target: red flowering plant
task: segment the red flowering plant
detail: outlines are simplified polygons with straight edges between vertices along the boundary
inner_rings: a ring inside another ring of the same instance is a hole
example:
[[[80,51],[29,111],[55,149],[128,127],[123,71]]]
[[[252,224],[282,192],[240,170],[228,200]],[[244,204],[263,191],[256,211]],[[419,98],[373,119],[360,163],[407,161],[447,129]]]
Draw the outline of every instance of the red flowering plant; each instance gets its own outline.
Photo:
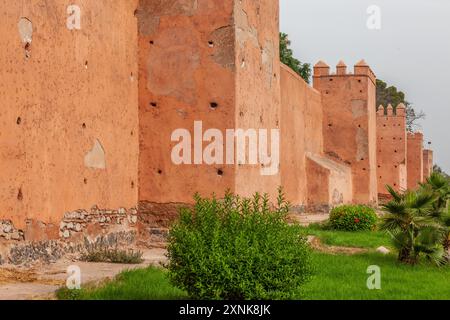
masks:
[[[374,209],[367,206],[357,205],[343,205],[332,209],[330,215],[329,224],[332,229],[338,230],[351,231],[370,230],[374,230],[376,226],[377,222],[377,216]]]

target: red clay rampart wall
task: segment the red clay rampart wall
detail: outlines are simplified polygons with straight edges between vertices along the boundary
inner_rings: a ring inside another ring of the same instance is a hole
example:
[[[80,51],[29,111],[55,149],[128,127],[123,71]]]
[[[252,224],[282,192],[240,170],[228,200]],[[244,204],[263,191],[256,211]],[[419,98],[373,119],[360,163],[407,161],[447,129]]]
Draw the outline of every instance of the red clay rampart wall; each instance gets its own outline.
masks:
[[[385,107],[379,106],[377,114],[377,165],[378,187],[378,193],[384,195],[389,194],[385,185],[389,185],[398,191],[407,190],[407,173],[406,158],[407,142],[406,127],[405,106],[401,104],[394,109],[391,105]]]
[[[34,1],[2,1],[0,5],[1,18],[0,27],[0,108],[0,220],[7,220],[33,238],[58,238],[61,220],[66,212],[81,209],[90,210],[93,205],[108,209],[130,208],[136,206],[137,200],[138,145],[137,78],[138,73],[137,46],[137,25],[134,13],[136,1],[111,0],[107,1],[83,1],[79,4],[81,21],[80,29],[69,30],[67,23],[69,2],[59,0],[38,0]],[[32,230],[38,224],[39,230]]]

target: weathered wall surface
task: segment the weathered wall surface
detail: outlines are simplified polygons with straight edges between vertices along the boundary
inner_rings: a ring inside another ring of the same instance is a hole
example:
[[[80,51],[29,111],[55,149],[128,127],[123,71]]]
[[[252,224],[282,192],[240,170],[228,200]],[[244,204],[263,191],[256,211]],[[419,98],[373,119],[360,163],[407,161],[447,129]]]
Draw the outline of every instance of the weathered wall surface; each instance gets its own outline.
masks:
[[[10,220],[15,227],[25,231],[25,237],[33,234],[34,226],[39,225],[39,232],[35,233],[37,238],[58,238],[60,229],[60,222],[66,212],[81,209],[89,210],[94,205],[108,209],[131,208],[137,204],[137,171],[139,148],[138,142],[137,83],[138,66],[137,62],[137,23],[133,14],[136,7],[136,1],[82,1],[79,5],[81,9],[81,30],[69,30],[66,26],[68,1],[55,0],[35,0],[22,2],[1,1],[0,6],[1,19],[0,26],[0,73],[2,78],[0,89],[0,220]]]
[[[423,177],[424,181],[429,177],[433,171],[434,162],[433,159],[433,151],[428,149],[424,149],[426,150],[423,150]]]
[[[407,190],[406,163],[407,142],[406,127],[405,106],[401,104],[395,109],[390,105],[386,108],[379,106],[377,114],[377,158],[378,194],[389,194],[385,185],[389,185],[398,191]]]
[[[308,91],[307,84],[287,66],[281,65],[281,72],[281,138],[281,183],[286,193],[287,199],[296,206],[305,206],[307,202],[306,169],[305,171],[306,161],[305,155],[306,151],[305,112],[308,101],[306,92]]]
[[[281,160],[281,172],[282,184],[286,192],[288,200],[296,206],[305,207],[306,210],[323,210],[333,205],[352,202],[352,183],[350,167],[326,157],[323,151],[323,137],[322,133],[323,109],[321,101],[321,94],[310,86],[287,66],[281,65],[281,98],[282,104],[281,127],[282,145]]]
[[[172,162],[171,150],[179,141],[171,142],[171,134],[178,129],[188,129],[192,136],[192,147],[194,143],[194,121],[203,121],[203,129],[199,138],[208,128],[216,128],[222,131],[235,126],[235,90],[236,80],[235,29],[233,19],[234,5],[233,1],[165,1],[141,0],[137,12],[139,27],[139,107],[140,131],[139,198],[141,202],[162,203],[191,203],[195,192],[208,195],[215,191],[219,196],[228,188],[234,192],[235,170],[234,165],[226,166],[221,165],[193,164],[194,153],[191,154],[192,164],[177,165]],[[202,142],[202,147],[209,145]]]
[[[280,110],[281,106],[280,89],[279,33],[279,0],[234,0],[234,19],[236,34],[236,90],[235,123],[236,128],[246,129],[250,128],[271,130],[280,128]],[[237,193],[246,196],[252,195],[255,191],[268,193],[274,201],[276,197],[277,187],[281,184],[280,167],[279,163],[275,168],[277,174],[261,175],[262,165],[247,165],[236,166],[236,174],[235,189]],[[274,166],[264,165],[267,169]]]
[[[408,189],[413,189],[417,188],[419,183],[423,182],[423,134],[419,132],[414,133],[408,133],[407,136],[407,180]]]
[[[179,141],[171,142],[171,134],[178,129],[188,129],[194,146],[194,120],[202,121],[203,132],[209,129],[218,129],[226,140],[226,129],[275,129],[279,127],[280,101],[278,30],[278,2],[266,0],[254,1],[159,1],[141,0],[137,12],[139,24],[139,59],[140,63],[139,92],[140,140],[139,200],[144,211],[164,210],[157,204],[182,203],[192,203],[194,192],[209,196],[213,191],[220,197],[227,189],[247,197],[256,191],[269,193],[273,199],[280,181],[280,174],[262,176],[260,164],[250,165],[246,162],[238,165],[235,156],[233,164],[194,162],[194,150],[191,156],[192,164],[175,164],[171,158],[171,150]],[[200,142],[203,151],[210,142]],[[225,149],[222,160],[226,160]],[[162,215],[173,214],[166,211]]]
[[[308,152],[306,155],[307,159],[307,164],[306,168],[307,176],[307,210],[311,212],[328,212],[331,207],[352,202],[353,195],[351,167],[333,160],[329,158]]]
[[[322,93],[323,115],[324,150],[326,154],[334,157],[351,165],[353,178],[353,201],[357,203],[377,203],[376,152],[375,77],[369,66],[362,60],[354,67],[354,74],[347,74],[346,67],[343,62],[339,63],[336,74],[330,74],[330,67],[321,61],[314,66],[314,87]]]

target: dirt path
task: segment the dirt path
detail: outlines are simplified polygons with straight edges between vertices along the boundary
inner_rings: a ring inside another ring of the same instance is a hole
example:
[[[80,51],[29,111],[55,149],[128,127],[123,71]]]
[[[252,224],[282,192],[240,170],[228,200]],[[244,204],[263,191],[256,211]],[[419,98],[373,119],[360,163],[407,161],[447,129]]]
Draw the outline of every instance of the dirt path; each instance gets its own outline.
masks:
[[[308,236],[308,241],[313,249],[322,252],[330,254],[341,254],[350,255],[364,253],[369,251],[368,249],[352,247],[330,246],[323,244],[319,238],[315,236]]]
[[[19,300],[42,299],[53,299],[55,291],[65,284],[67,279],[67,268],[72,265],[78,266],[81,271],[81,285],[112,278],[122,271],[128,269],[143,268],[150,265],[158,265],[166,261],[165,253],[164,249],[143,250],[144,263],[137,265],[131,265],[104,263],[93,263],[65,260],[61,260],[54,264],[38,266],[33,268],[28,269],[16,268],[12,269],[7,267],[0,269],[0,300]]]

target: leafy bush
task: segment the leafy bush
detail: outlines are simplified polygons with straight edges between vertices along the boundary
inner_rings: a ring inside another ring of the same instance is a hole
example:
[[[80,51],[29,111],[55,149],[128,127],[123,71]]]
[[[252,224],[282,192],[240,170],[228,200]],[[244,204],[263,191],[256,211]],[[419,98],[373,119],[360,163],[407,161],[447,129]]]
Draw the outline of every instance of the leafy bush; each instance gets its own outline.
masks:
[[[332,209],[330,215],[329,224],[332,229],[338,230],[351,231],[370,230],[374,230],[376,226],[377,220],[377,216],[375,212],[372,208],[366,206],[358,205],[343,205]]]
[[[289,209],[280,189],[277,207],[271,210],[267,195],[263,196],[257,194],[251,199],[245,199],[228,193],[223,200],[207,199],[195,196],[196,203],[193,209],[182,209],[179,221],[175,224],[169,234],[168,257],[169,278],[174,285],[188,292],[191,298],[200,299],[287,299],[297,297],[303,284],[309,280],[312,273],[312,269],[310,249],[305,238],[301,237],[299,229],[288,225],[285,220]]]
[[[139,264],[143,262],[142,253],[141,251],[127,250],[121,250],[117,248],[93,247],[87,250],[87,252],[82,255],[81,260],[88,262],[106,262],[110,263],[131,264]]]

